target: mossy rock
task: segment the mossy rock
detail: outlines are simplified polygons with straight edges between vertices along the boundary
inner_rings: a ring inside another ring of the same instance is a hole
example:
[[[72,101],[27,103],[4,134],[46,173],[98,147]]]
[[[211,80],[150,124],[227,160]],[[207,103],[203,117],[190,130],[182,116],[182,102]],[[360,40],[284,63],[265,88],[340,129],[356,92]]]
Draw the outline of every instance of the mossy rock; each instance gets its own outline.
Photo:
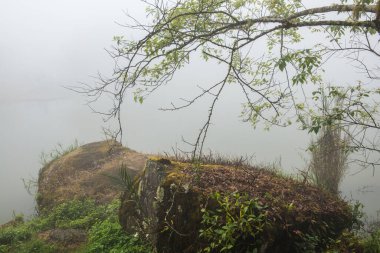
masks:
[[[196,165],[155,158],[147,161],[144,171],[136,183],[136,193],[125,192],[123,196],[119,216],[122,227],[130,233],[139,233],[151,241],[158,253],[191,252],[196,252],[208,243],[199,238],[199,231],[201,227],[202,214],[201,210],[208,202],[208,208],[217,208],[217,205],[210,205],[210,197],[215,191],[225,195],[235,192],[245,193],[258,200],[265,210],[269,225],[264,232],[262,240],[266,242],[261,249],[261,252],[297,252],[303,243],[307,243],[308,238],[317,238],[316,249],[323,249],[327,247],[329,242],[339,237],[343,230],[350,229],[354,221],[349,205],[341,199],[313,186],[282,176],[270,171],[256,168],[247,168],[218,165]]]
[[[110,203],[114,198],[119,196],[122,190],[117,185],[113,183],[109,176],[117,177],[119,172],[120,167],[123,163],[128,169],[128,172],[132,178],[142,170],[147,159],[145,155],[139,153],[124,147],[119,143],[112,141],[102,141],[84,145],[54,160],[41,169],[38,181],[38,190],[36,198],[39,211],[49,210],[61,203],[75,199],[93,199],[100,204]]]

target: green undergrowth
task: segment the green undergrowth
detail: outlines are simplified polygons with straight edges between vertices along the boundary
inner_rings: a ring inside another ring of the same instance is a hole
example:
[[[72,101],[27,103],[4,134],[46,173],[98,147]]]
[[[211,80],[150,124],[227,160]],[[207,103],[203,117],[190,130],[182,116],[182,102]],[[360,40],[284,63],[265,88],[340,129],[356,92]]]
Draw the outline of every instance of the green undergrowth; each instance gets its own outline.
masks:
[[[202,208],[202,227],[199,232],[200,238],[202,240],[200,252],[278,252],[282,246],[288,248],[282,252],[324,252],[328,253],[351,252],[380,253],[380,228],[376,232],[363,234],[361,221],[362,217],[361,204],[354,204],[350,207],[327,192],[315,187],[307,181],[307,176],[295,178],[282,172],[277,164],[253,167],[243,159],[225,159],[220,156],[216,158],[211,156],[194,164],[186,157],[176,156],[171,158],[175,161],[168,162],[164,159],[153,159],[159,162],[164,162],[172,165],[172,172],[168,173],[165,184],[170,185],[174,182],[181,182],[180,178],[184,173],[177,173],[175,169],[190,171],[196,171],[193,182],[202,189],[207,189],[209,182],[214,184],[213,193],[208,199],[210,208]],[[252,189],[250,196],[244,193],[252,184],[243,185],[240,187],[236,182],[227,183],[231,177],[237,182],[244,182],[245,177],[252,174],[258,189]],[[225,176],[230,170],[222,168],[219,164],[242,169],[240,175],[235,169],[232,176]],[[318,204],[322,197],[326,198],[327,204]],[[227,189],[230,184],[236,192],[232,192]],[[220,177],[224,180],[219,182]]]
[[[40,253],[55,252],[77,252],[86,253],[95,252],[146,253],[151,252],[148,246],[136,237],[132,235],[125,234],[119,224],[117,213],[120,203],[116,200],[108,205],[98,205],[92,200],[86,200],[82,201],[74,200],[59,205],[50,211],[46,211],[28,221],[24,221],[22,217],[18,216],[11,224],[0,227],[0,253],[11,252],[36,252]],[[69,242],[53,242],[42,235],[56,229],[74,229],[87,232],[87,241],[83,243],[66,249]]]
[[[366,237],[362,239],[362,243],[364,247],[364,253],[380,253],[380,227],[379,227],[373,231],[369,232]]]
[[[134,235],[125,234],[119,224],[117,213],[120,203],[115,201],[108,205],[99,205],[91,200],[80,201],[75,200],[61,204],[50,211],[41,214],[28,221],[24,221],[23,216],[16,216],[11,224],[0,227],[0,253],[10,252],[25,253],[73,252],[84,253],[96,252],[127,253],[148,253],[153,252],[149,246]],[[203,248],[202,252],[242,252],[246,249],[255,252],[266,242],[262,240],[263,228],[268,225],[265,213],[265,206],[260,205],[256,199],[250,199],[246,195],[235,194],[231,196],[223,196],[219,194],[213,196],[220,207],[214,213],[203,208],[203,228],[200,232],[202,238],[210,243]],[[351,252],[380,253],[380,229],[378,228],[371,233],[364,235],[358,235],[353,231],[346,231],[338,238],[328,243],[328,248],[323,251],[328,253]],[[40,235],[54,229],[79,229],[87,232],[87,241],[73,248],[67,249],[63,245],[51,242]],[[304,239],[299,252],[317,252],[315,246],[320,238],[305,235]]]
[[[229,252],[248,252],[252,253],[265,252],[278,252],[279,248],[271,247],[271,236],[267,232],[274,229],[266,211],[267,207],[262,205],[258,199],[252,198],[245,194],[236,193],[226,194],[214,193],[209,200],[209,204],[213,203],[214,208],[204,208],[200,211],[203,213],[202,220],[202,228],[199,236],[207,242],[198,253]],[[287,240],[294,242],[289,251],[291,243],[286,247],[286,252],[313,253],[317,252],[332,253],[348,252],[353,253],[380,253],[380,226],[370,232],[363,233],[363,224],[359,219],[362,218],[361,205],[357,203],[351,206],[352,215],[359,220],[349,229],[345,230],[333,238],[324,236],[317,233],[299,233],[295,239],[290,233],[286,236]]]
[[[266,213],[264,210],[265,207],[261,206],[257,199],[253,199],[246,195],[242,195],[238,193],[223,196],[216,192],[212,197],[212,199],[216,200],[218,207],[215,211],[204,209],[200,210],[203,213],[202,222],[203,227],[200,231],[200,237],[205,239],[210,243],[199,252],[205,253],[216,252],[253,252],[257,251],[264,242],[261,240],[267,221]]]

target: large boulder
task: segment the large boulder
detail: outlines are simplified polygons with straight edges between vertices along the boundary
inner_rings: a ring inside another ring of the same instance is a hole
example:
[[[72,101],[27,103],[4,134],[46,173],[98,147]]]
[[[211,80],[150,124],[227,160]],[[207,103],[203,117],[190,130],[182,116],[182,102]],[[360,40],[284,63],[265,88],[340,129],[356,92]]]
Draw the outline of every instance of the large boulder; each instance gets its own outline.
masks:
[[[261,212],[265,213],[266,225],[260,239],[263,243],[259,252],[305,252],[299,247],[308,240],[315,240],[315,246],[321,249],[325,248],[327,243],[339,237],[343,230],[351,228],[354,220],[349,205],[342,200],[316,187],[292,179],[267,170],[242,167],[215,165],[205,165],[177,162],[159,158],[152,158],[147,161],[144,171],[135,185],[135,189],[125,192],[123,196],[119,216],[122,227],[129,233],[137,233],[148,238],[158,253],[196,252],[210,242],[199,237],[199,231],[202,227],[202,213],[201,209],[206,207],[215,210],[220,207],[217,203],[210,204],[210,197],[213,193],[230,194],[235,192],[246,193],[250,198],[255,199],[263,208]]]
[[[102,141],[84,145],[52,161],[40,170],[38,184],[37,203],[39,211],[48,210],[60,203],[69,200],[91,198],[102,204],[108,203],[120,194],[121,190],[119,186],[111,179],[118,176],[121,165],[125,165],[128,169],[129,176],[133,177],[144,168],[146,160],[146,156],[124,147],[119,143],[112,141]]]

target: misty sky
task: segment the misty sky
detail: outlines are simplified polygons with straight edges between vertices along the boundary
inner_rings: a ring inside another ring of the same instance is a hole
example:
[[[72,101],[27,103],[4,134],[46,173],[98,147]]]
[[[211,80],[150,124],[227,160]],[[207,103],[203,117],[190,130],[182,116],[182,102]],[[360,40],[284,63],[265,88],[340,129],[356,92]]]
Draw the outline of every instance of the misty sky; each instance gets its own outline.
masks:
[[[40,152],[48,152],[58,143],[69,146],[76,138],[81,144],[104,139],[101,128],[114,125],[108,122],[104,123],[99,115],[94,114],[86,105],[86,98],[64,88],[62,86],[76,86],[82,83],[92,83],[98,71],[105,74],[112,73],[113,62],[105,51],[111,47],[113,35],[122,35],[134,39],[140,36],[116,24],[128,22],[125,11],[141,20],[145,19],[144,8],[138,0],[125,1],[117,0],[102,1],[84,0],[80,1],[68,0],[0,0],[0,119],[0,223],[5,222],[11,215],[12,211],[32,213],[32,199],[24,190],[21,178],[36,178],[40,166],[39,159]],[[216,79],[222,72],[220,68],[194,60],[195,64],[181,71],[170,86],[164,87],[141,105],[129,102],[123,111],[125,131],[124,144],[139,151],[152,153],[170,151],[172,147],[178,146],[185,147],[181,139],[193,140],[205,119],[208,105],[202,102],[186,110],[179,112],[162,112],[157,109],[185,95],[195,94],[193,77],[205,82]],[[297,168],[301,169],[305,164],[302,157],[307,158],[305,151],[310,140],[306,133],[292,128],[276,129],[266,132],[259,129],[254,130],[249,124],[243,123],[239,117],[241,109],[241,95],[232,86],[223,96],[217,109],[207,144],[212,150],[225,154],[238,155],[253,155],[256,162],[268,162],[281,161],[281,165],[288,170]],[[370,189],[379,189],[378,179],[365,172],[354,179],[349,177],[344,187],[347,193],[365,185],[376,185]],[[376,202],[376,196],[371,195],[366,202]],[[344,67],[334,69],[336,73],[344,73]],[[96,108],[105,109],[106,104],[98,103]]]

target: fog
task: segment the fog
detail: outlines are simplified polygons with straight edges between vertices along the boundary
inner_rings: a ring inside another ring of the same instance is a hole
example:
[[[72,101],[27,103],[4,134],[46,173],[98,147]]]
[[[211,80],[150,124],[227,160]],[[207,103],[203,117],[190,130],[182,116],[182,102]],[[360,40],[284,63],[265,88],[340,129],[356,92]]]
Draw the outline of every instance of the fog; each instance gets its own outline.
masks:
[[[105,139],[102,128],[115,126],[115,122],[105,122],[86,105],[86,98],[63,87],[77,86],[81,83],[92,84],[98,71],[107,75],[112,72],[113,62],[105,50],[111,48],[113,36],[123,34],[131,38],[138,38],[138,34],[128,31],[117,23],[126,23],[125,11],[141,19],[145,18],[144,9],[139,1],[129,1],[113,0],[108,1],[72,0],[61,1],[35,0],[0,0],[2,6],[0,10],[0,120],[0,224],[10,219],[13,212],[29,215],[35,211],[33,197],[27,194],[21,179],[36,179],[41,166],[39,158],[42,152],[49,152],[59,143],[66,147],[76,140],[81,144]],[[170,85],[164,87],[150,97],[142,105],[133,103],[131,96],[123,108],[124,145],[141,152],[154,153],[170,151],[173,147],[190,148],[183,143],[182,138],[193,141],[205,119],[208,107],[205,100],[185,110],[173,112],[162,112],[157,109],[183,97],[188,97],[197,92],[193,83],[199,80],[206,82],[219,77],[221,72],[221,68],[195,60],[191,66],[182,70]],[[311,139],[306,132],[291,128],[273,128],[269,131],[264,131],[261,126],[255,129],[247,123],[243,123],[240,117],[242,96],[232,85],[223,95],[218,105],[206,143],[206,149],[226,155],[252,155],[255,163],[277,163],[290,174],[305,167],[306,149]],[[345,179],[341,188],[344,196],[362,201],[368,214],[374,216],[380,208],[380,202],[378,196],[380,192],[379,173],[372,175],[372,171],[365,171],[354,176],[348,176],[359,169],[353,166]],[[349,79],[342,69],[335,67],[334,73]],[[101,102],[95,105],[97,109],[106,109],[106,104]],[[370,192],[363,193],[363,189]]]

